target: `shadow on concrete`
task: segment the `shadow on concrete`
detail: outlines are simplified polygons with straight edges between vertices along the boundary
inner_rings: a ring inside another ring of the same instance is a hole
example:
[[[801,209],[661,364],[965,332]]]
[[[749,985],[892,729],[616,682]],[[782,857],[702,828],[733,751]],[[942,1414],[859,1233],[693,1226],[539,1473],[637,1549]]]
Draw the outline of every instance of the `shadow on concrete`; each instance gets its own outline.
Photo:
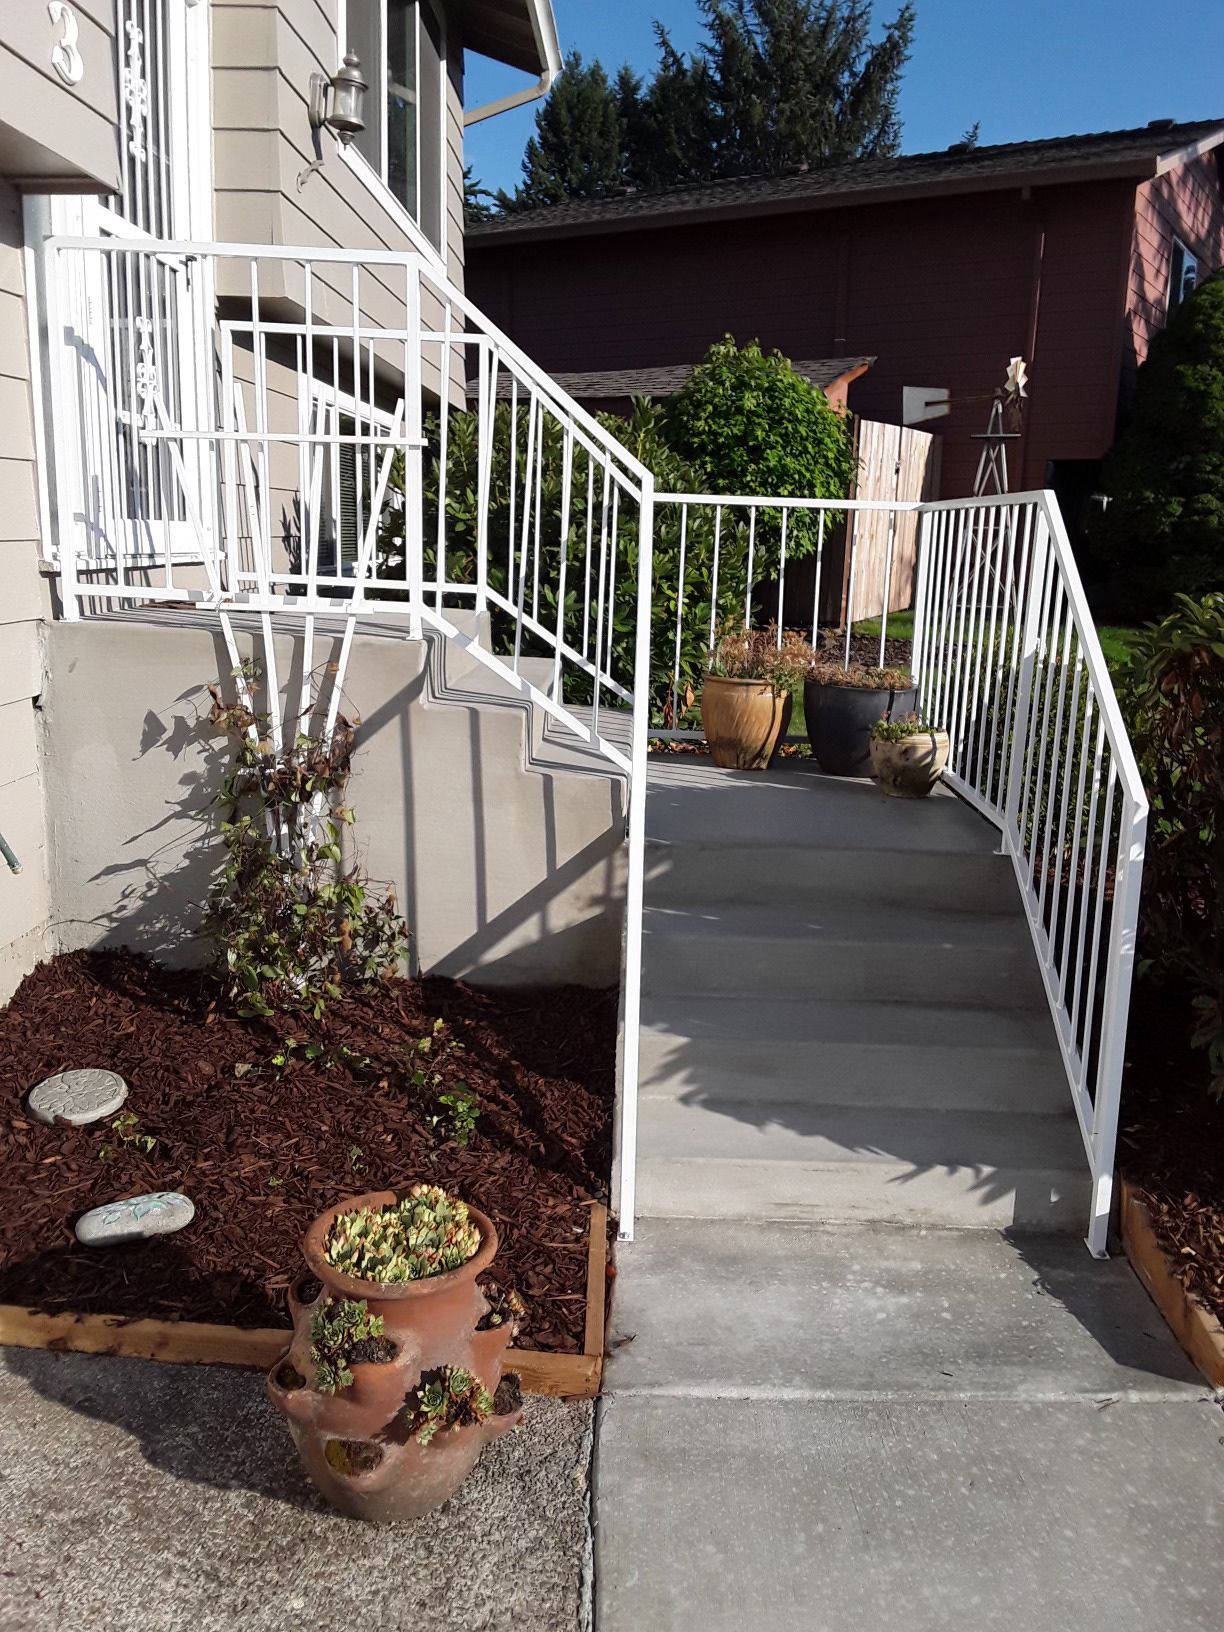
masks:
[[[174,1478],[215,1490],[240,1490],[311,1513],[330,1512],[303,1473],[289,1433],[263,1399],[262,1377],[254,1372],[117,1357],[99,1363],[99,1356],[10,1348],[2,1352],[6,1371],[23,1379],[41,1397],[91,1420],[111,1425],[132,1437],[146,1462]],[[150,1546],[156,1551],[157,1535],[150,1532]],[[235,1432],[239,1411],[245,1427]]]

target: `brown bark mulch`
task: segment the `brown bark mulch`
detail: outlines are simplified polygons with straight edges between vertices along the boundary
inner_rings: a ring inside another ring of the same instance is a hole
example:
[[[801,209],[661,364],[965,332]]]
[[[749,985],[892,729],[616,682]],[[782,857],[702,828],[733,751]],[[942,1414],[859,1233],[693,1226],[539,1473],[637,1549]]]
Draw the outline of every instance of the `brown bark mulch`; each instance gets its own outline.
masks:
[[[1119,1169],[1136,1187],[1148,1209],[1154,1233],[1182,1285],[1224,1323],[1224,1102],[1212,1098],[1205,1085],[1205,1057],[1188,1045],[1193,1023],[1189,1004],[1178,995],[1140,979],[1134,993],[1119,1141]]]
[[[263,1022],[242,1020],[214,1004],[215,990],[197,973],[171,972],[124,952],[55,957],[28,977],[0,1017],[0,1301],[40,1309],[264,1327],[286,1325],[285,1289],[301,1267],[299,1240],[313,1216],[340,1197],[427,1179],[485,1210],[498,1227],[502,1249],[489,1279],[526,1300],[520,1346],[577,1353],[583,1346],[589,1203],[608,1197],[617,994],[574,988],[521,992],[479,990],[448,980],[393,981],[333,1004],[320,1025],[277,1025],[300,1042],[277,1067],[278,1042]],[[89,1207],[153,1190],[182,1189],[198,1209],[193,1224],[171,1236],[117,1248],[83,1249],[72,1234],[74,1220]],[[117,1070],[130,1087],[119,1128],[108,1118],[84,1128],[41,1125],[22,1103],[27,1090],[51,1072],[85,1064]],[[438,1096],[462,1083],[477,1097],[479,1116],[468,1146],[460,1149]],[[307,1039],[324,1049],[320,1058],[304,1058]]]

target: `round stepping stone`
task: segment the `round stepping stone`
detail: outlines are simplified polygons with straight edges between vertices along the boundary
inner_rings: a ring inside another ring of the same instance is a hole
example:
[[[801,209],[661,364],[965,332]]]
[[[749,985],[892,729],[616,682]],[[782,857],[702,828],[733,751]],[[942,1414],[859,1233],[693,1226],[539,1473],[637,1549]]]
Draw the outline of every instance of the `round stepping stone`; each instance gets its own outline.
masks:
[[[115,1113],[124,1103],[128,1091],[124,1080],[112,1071],[96,1068],[66,1070],[46,1078],[30,1091],[28,1104],[31,1114],[44,1123],[53,1124],[59,1117],[74,1126],[83,1126]]]
[[[119,1244],[176,1232],[191,1222],[195,1214],[194,1204],[185,1194],[174,1192],[159,1192],[114,1202],[88,1211],[75,1223],[76,1238],[84,1245],[99,1246]]]

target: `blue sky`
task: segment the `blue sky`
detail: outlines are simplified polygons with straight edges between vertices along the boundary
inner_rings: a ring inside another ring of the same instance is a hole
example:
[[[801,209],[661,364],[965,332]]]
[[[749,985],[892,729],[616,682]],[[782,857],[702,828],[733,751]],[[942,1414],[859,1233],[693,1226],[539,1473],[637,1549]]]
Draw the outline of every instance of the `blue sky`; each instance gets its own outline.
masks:
[[[917,37],[900,99],[906,152],[944,148],[980,119],[982,143],[1128,127],[1161,118],[1224,117],[1224,0],[1043,0],[918,0]],[[682,49],[692,46],[700,36],[694,0],[553,0],[563,50],[574,48],[614,69],[626,60],[644,74],[654,63],[652,20],[660,17]],[[523,147],[534,126],[530,107],[473,128],[468,134],[468,156],[485,185],[512,187],[517,180]],[[472,55],[467,62],[469,107],[523,84],[523,77]],[[878,20],[895,16],[901,0],[885,0],[874,7]]]

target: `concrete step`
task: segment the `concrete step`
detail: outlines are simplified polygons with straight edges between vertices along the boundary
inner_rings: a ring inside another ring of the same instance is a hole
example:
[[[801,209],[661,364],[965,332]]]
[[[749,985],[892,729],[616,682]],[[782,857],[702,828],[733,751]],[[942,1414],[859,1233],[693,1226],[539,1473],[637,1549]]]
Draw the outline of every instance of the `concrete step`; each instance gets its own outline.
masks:
[[[825,908],[871,903],[962,913],[1013,913],[1019,901],[1012,861],[991,853],[934,850],[828,847],[816,832],[804,844],[777,844],[765,828],[755,843],[742,840],[695,842],[649,838],[646,845],[646,899],[654,906],[679,906],[694,903],[781,903],[801,897],[808,906]]]
[[[705,1103],[827,1104],[1016,1111],[1065,1116],[1070,1103],[1066,1076],[1046,1012],[860,1002],[810,1001],[802,997],[671,996],[647,998],[642,1015],[640,1093],[643,1097]]]
[[[1089,1179],[1075,1119],[999,1112],[904,1110],[892,1107],[766,1105],[716,1106],[647,1099],[639,1107],[638,1209],[643,1217],[768,1219],[810,1222],[902,1223],[943,1228],[1014,1228],[1042,1231],[1082,1231],[1089,1202]]]
[[[868,905],[824,911],[801,900],[784,904],[700,905],[689,910],[648,907],[644,914],[644,990],[651,994],[804,994],[813,999],[1039,1009],[1045,1001],[1027,928],[1020,915],[966,915]]]

